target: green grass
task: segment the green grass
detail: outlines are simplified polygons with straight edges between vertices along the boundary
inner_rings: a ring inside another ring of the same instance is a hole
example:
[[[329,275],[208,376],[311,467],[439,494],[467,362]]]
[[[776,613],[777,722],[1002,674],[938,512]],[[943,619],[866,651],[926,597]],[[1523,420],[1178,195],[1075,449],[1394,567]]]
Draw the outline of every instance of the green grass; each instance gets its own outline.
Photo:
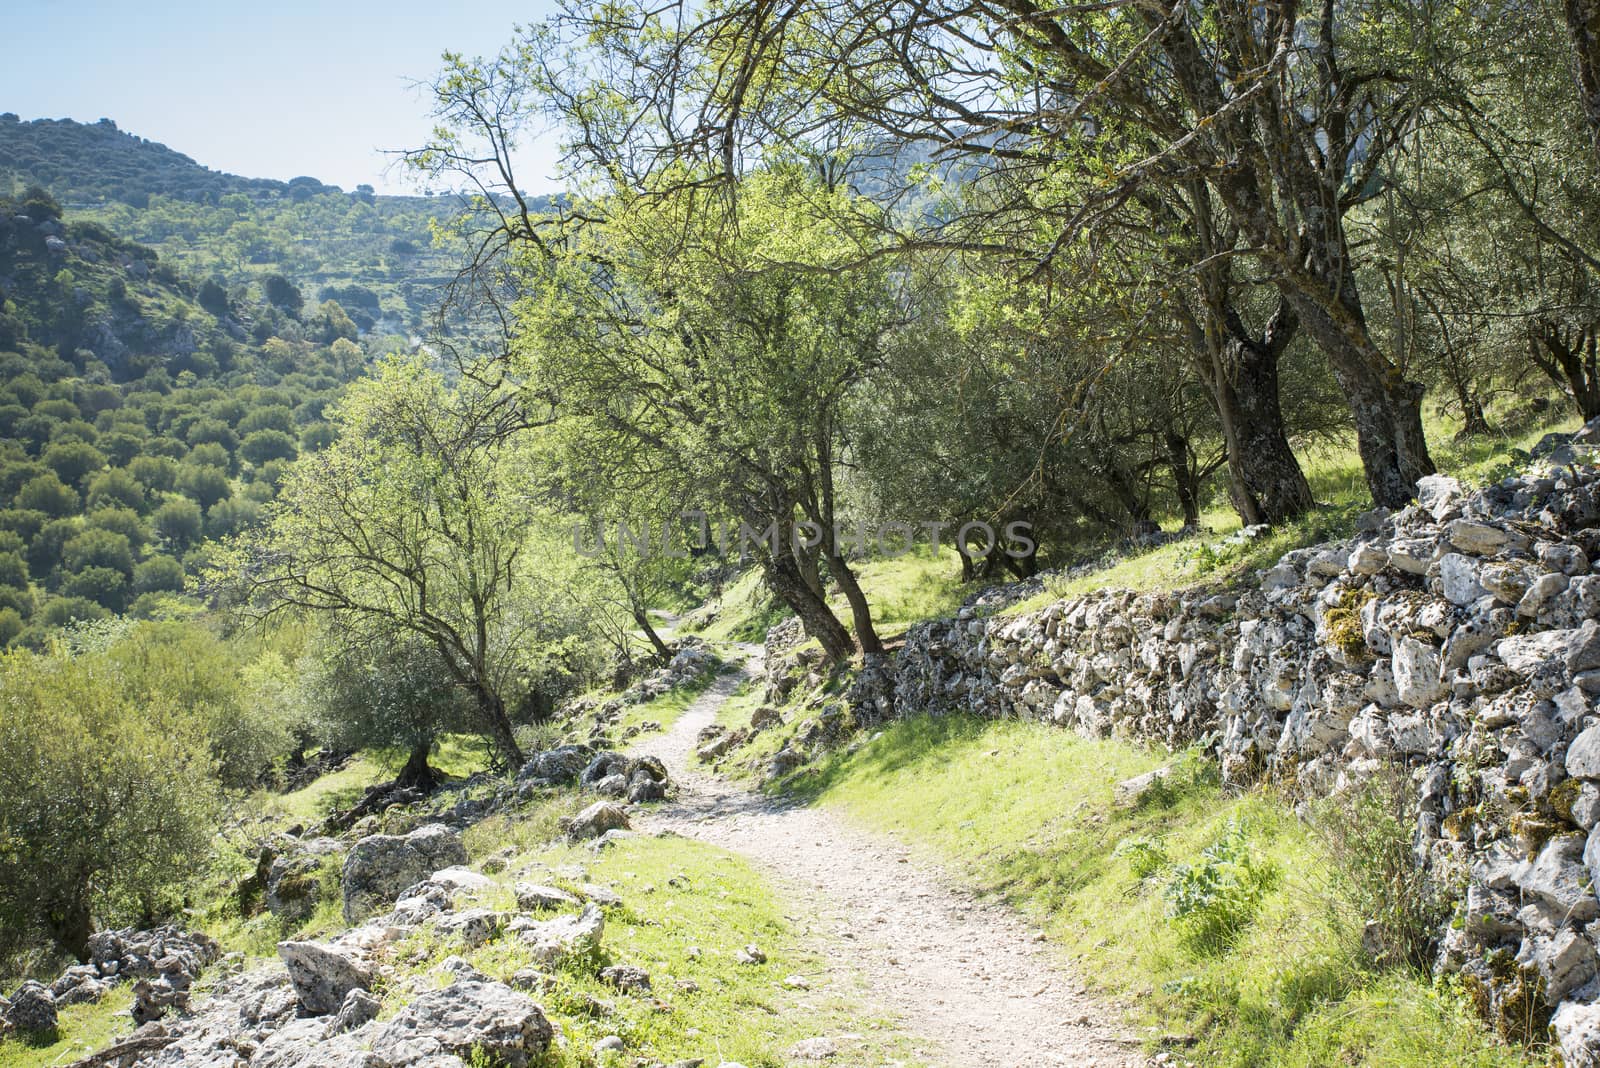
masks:
[[[802,1038],[848,1032],[864,1037],[843,1043],[853,1063],[883,1063],[889,1055],[906,1064],[887,1022],[860,1012],[854,979],[846,976],[838,989],[820,980],[826,963],[796,938],[780,902],[757,872],[734,855],[686,838],[631,839],[596,856],[585,850],[560,848],[517,855],[495,889],[479,897],[488,907],[514,908],[509,886],[519,875],[572,888],[575,880],[550,873],[549,867],[581,864],[589,881],[610,887],[623,898],[623,907],[607,909],[603,948],[596,958],[565,961],[554,970],[552,990],[534,996],[568,1036],[569,1044],[549,1059],[550,1068],[594,1065],[590,1051],[598,1039],[614,1034],[627,1041],[627,1053],[609,1063],[624,1064],[641,1057],[667,1062],[699,1056],[712,1065],[732,1060],[756,1068],[790,1065],[787,1049]],[[448,981],[433,971],[446,955],[457,952],[493,978],[505,980],[530,963],[525,948],[507,933],[471,951],[427,931],[397,943],[390,958],[401,967],[385,998],[388,1013],[410,998],[403,988],[412,976],[426,989]],[[646,997],[623,995],[597,979],[599,969],[614,962],[642,966],[651,976],[652,992]],[[737,964],[734,954],[753,941],[768,956],[765,965]],[[814,990],[786,990],[782,980],[794,974],[808,976]],[[594,1016],[591,998],[615,1007],[610,1015]]]
[[[68,1006],[60,1010],[56,1034],[26,1038],[14,1035],[0,1040],[0,1064],[10,1068],[48,1068],[69,1064],[130,1034],[135,1028],[128,1012],[132,1004],[131,986],[123,983],[96,1002]]]
[[[960,562],[953,550],[942,548],[937,552],[920,544],[914,552],[894,558],[877,557],[851,563],[852,569],[873,611],[873,621],[881,639],[889,639],[905,631],[910,625],[925,620],[953,615],[964,599],[989,584],[984,582],[964,583],[960,582]],[[854,622],[844,595],[836,593],[829,598],[830,606],[853,634]]]
[[[1009,606],[1002,614],[1013,615],[1034,611],[1058,600],[1109,587],[1137,590],[1179,589],[1202,585],[1225,585],[1273,564],[1287,551],[1352,534],[1356,517],[1372,507],[1354,442],[1302,451],[1301,460],[1316,499],[1325,506],[1242,547],[1208,557],[1199,545],[1215,543],[1241,528],[1238,516],[1227,506],[1225,496],[1202,514],[1201,525],[1213,532],[1201,542],[1184,541],[1126,555],[1111,567],[1064,581],[1050,583],[1044,592]],[[1457,441],[1458,422],[1436,415],[1425,420],[1431,449],[1438,470],[1477,486],[1504,476],[1514,465],[1512,450],[1527,450],[1548,432],[1577,430],[1582,421],[1560,404],[1550,422]],[[1176,517],[1166,517],[1164,527],[1176,526]]]
[[[696,613],[685,617],[678,629],[685,633],[696,633],[713,645],[732,641],[760,643],[765,640],[766,631],[789,614],[788,609],[782,605],[766,590],[760,568],[752,567],[724,589],[715,602],[716,608],[715,618],[707,622]]]
[[[1514,1065],[1531,1063],[1521,1052],[1503,1046],[1472,1019],[1462,998],[1415,976],[1366,973],[1359,962],[1357,933],[1340,927],[1325,891],[1326,861],[1317,837],[1276,797],[1259,791],[1237,796],[1219,787],[1204,760],[1181,755],[1172,782],[1132,810],[1112,805],[1112,784],[1175,758],[1115,741],[1087,740],[1038,724],[921,717],[896,723],[852,756],[839,756],[800,778],[791,789],[925,852],[1027,915],[1071,958],[1086,981],[1137,1006],[1136,1022],[1152,1045],[1171,1040],[1184,1058],[1207,1065],[1440,1064]],[[1223,930],[1170,919],[1169,902],[1183,865],[1198,866],[1239,826],[1246,856],[1265,876]]]

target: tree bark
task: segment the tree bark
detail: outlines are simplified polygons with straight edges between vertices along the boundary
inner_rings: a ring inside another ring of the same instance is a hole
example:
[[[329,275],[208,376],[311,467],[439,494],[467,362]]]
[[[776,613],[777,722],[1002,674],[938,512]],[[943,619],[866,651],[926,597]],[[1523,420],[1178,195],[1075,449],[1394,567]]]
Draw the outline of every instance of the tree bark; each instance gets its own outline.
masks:
[[[476,697],[480,715],[513,769],[519,768],[526,758],[515,739],[514,728],[506,711],[503,701],[499,695],[481,685],[477,690]]]
[[[421,742],[414,745],[404,766],[394,780],[397,786],[412,787],[430,793],[439,783],[439,773],[429,765],[429,758],[432,745],[431,741]]]
[[[1584,420],[1588,421],[1600,414],[1600,363],[1597,359],[1597,335],[1593,329],[1574,331],[1571,336],[1549,323],[1541,323],[1535,329],[1531,352],[1535,364],[1556,384],[1569,394]],[[1542,346],[1549,358],[1541,357],[1538,350]]]
[[[1409,381],[1372,345],[1351,277],[1346,279],[1349,289],[1340,289],[1335,311],[1331,311],[1304,289],[1284,284],[1284,296],[1294,306],[1310,336],[1323,351],[1351,411],[1357,434],[1358,448],[1372,500],[1379,506],[1399,509],[1415,498],[1417,480],[1436,471],[1428,450],[1422,423],[1423,385]]]
[[[1596,167],[1600,170],[1600,0],[1564,0],[1565,18],[1574,49],[1579,105],[1588,125]]]
[[[870,606],[857,580],[845,559],[833,550],[828,557],[829,570],[849,603],[856,632],[856,637],[862,652],[867,654],[882,653],[883,647],[872,620]]]
[[[1199,527],[1199,488],[1191,460],[1188,439],[1175,429],[1169,428],[1164,435],[1168,463],[1183,516],[1182,525],[1184,529],[1191,530]]]
[[[50,932],[57,945],[81,962],[88,959],[88,941],[94,930],[92,913],[87,901],[80,896],[76,896],[56,910],[52,910],[49,919]]]
[[[1279,359],[1299,325],[1288,302],[1281,301],[1261,340],[1251,337],[1241,317],[1231,307],[1224,314],[1220,335],[1205,340],[1211,366],[1206,378],[1222,430],[1228,465],[1230,497],[1244,525],[1277,524],[1293,519],[1314,507],[1314,496],[1288,440],[1280,399]]]
[[[847,661],[855,651],[855,645],[847,629],[843,626],[823,599],[816,594],[807,583],[793,554],[782,550],[765,555],[763,566],[768,585],[798,616],[808,636],[817,640],[830,660],[837,663]]]
[[[633,610],[633,617],[644,633],[662,662],[670,661],[672,654],[671,650],[650,623],[648,612],[640,607]]]

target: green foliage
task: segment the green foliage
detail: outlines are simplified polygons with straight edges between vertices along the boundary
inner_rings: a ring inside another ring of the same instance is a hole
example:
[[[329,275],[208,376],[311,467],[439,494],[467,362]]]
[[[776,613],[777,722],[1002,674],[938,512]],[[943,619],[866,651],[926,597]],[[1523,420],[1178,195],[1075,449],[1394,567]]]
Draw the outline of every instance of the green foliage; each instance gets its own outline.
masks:
[[[61,517],[75,513],[81,504],[77,492],[65,485],[55,473],[51,472],[34,477],[25,483],[17,493],[14,502],[16,508],[40,512],[48,516]]]
[[[340,749],[391,748],[407,752],[432,746],[445,732],[459,729],[471,721],[472,703],[436,653],[418,634],[377,632],[365,642],[350,635],[327,634],[306,685],[322,718],[319,734]]]
[[[152,516],[152,525],[157,533],[176,549],[184,549],[198,542],[203,531],[203,519],[200,505],[194,501],[186,499],[174,499],[162,504]]]
[[[1449,911],[1453,889],[1434,871],[1416,864],[1414,839],[1418,810],[1415,789],[1401,769],[1383,768],[1345,791],[1314,806],[1312,825],[1326,844],[1331,876],[1326,897],[1331,910],[1353,940],[1359,940],[1368,924],[1376,924],[1378,965],[1403,965],[1425,975],[1431,967],[1436,936]]]
[[[1276,866],[1255,856],[1244,821],[1232,819],[1215,842],[1205,847],[1194,862],[1173,864],[1165,879],[1163,889],[1169,916],[1182,927],[1187,942],[1199,952],[1214,954],[1226,950],[1255,917],[1265,894],[1277,884],[1280,874]]]
[[[0,928],[13,938],[46,931],[68,951],[81,952],[94,916],[110,922],[163,913],[175,904],[174,892],[205,863],[217,798],[203,726],[184,702],[180,684],[188,665],[174,664],[135,683],[108,651],[43,656],[25,652],[0,653],[0,780],[8,784],[0,793]]]

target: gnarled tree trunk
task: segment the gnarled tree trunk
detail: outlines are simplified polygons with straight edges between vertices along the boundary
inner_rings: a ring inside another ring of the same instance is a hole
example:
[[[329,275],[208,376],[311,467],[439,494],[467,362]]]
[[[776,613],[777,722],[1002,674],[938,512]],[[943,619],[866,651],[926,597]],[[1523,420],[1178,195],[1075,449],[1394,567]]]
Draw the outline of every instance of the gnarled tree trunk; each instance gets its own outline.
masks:
[[[817,640],[831,662],[845,662],[855,651],[855,645],[849,633],[822,598],[808,584],[793,554],[781,550],[764,555],[763,568],[768,585],[798,616],[808,636]]]

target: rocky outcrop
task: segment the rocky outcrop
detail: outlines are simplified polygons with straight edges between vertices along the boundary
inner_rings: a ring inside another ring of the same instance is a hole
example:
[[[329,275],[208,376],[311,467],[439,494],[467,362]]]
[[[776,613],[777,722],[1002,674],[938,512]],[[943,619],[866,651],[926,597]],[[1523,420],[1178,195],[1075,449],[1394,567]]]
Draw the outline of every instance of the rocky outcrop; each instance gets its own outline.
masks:
[[[597,837],[613,830],[629,828],[630,824],[625,810],[619,805],[606,801],[599,801],[564,821],[564,829],[568,839],[575,842]]]
[[[300,1003],[309,1015],[324,1015],[339,1012],[352,990],[369,990],[374,979],[371,969],[351,952],[335,947],[312,942],[288,941],[279,943],[277,951],[283,962]]]
[[[1554,1019],[1558,1043],[1593,1048],[1597,1014],[1574,1008],[1600,1003],[1600,900],[1600,713],[1600,469],[1581,466],[1536,468],[1473,493],[1446,476],[1423,479],[1417,502],[1393,515],[1369,517],[1354,538],[1291,552],[1242,587],[1183,593],[1100,590],[1021,615],[987,617],[975,609],[913,628],[894,660],[870,664],[849,695],[856,718],[866,724],[898,714],[960,711],[1045,721],[1090,736],[1110,736],[1209,749],[1230,782],[1271,776],[1318,794],[1337,790],[1385,765],[1404,767],[1417,790],[1419,857],[1469,886],[1456,921],[1443,932],[1439,967],[1477,979],[1493,1015],[1516,1012]],[[1600,425],[1579,434],[1600,441]]]
[[[499,982],[460,981],[440,990],[420,996],[383,1027],[373,1040],[371,1053],[390,1068],[436,1062],[434,1058],[450,1056],[518,1068],[524,1068],[547,1050],[553,1037],[552,1027],[537,1004],[528,997]]]
[[[468,857],[459,834],[440,824],[429,824],[404,836],[374,835],[360,839],[347,856],[343,865],[341,884],[344,916],[347,922],[355,923],[397,899],[403,890],[426,879],[439,869],[466,864]]]
[[[282,852],[275,853],[265,876],[263,902],[273,914],[288,922],[305,921],[313,914],[323,894],[321,875],[326,865],[334,864],[345,850],[344,842],[328,837],[318,837],[295,842]]]
[[[4,1009],[4,1021],[11,1028],[28,1035],[44,1035],[55,1030],[58,1017],[56,1001],[50,990],[37,981],[30,980],[21,984],[6,1001]]]
[[[137,1024],[147,1024],[171,1013],[188,1011],[190,988],[205,968],[221,956],[217,944],[204,934],[183,931],[172,925],[145,930],[125,929],[96,932],[88,941],[89,961],[68,967],[48,987],[33,981],[24,984],[8,999],[0,998],[0,1030],[45,1031],[55,1027],[58,1010],[76,1004],[96,1001],[119,983],[133,982],[131,1014]]]

